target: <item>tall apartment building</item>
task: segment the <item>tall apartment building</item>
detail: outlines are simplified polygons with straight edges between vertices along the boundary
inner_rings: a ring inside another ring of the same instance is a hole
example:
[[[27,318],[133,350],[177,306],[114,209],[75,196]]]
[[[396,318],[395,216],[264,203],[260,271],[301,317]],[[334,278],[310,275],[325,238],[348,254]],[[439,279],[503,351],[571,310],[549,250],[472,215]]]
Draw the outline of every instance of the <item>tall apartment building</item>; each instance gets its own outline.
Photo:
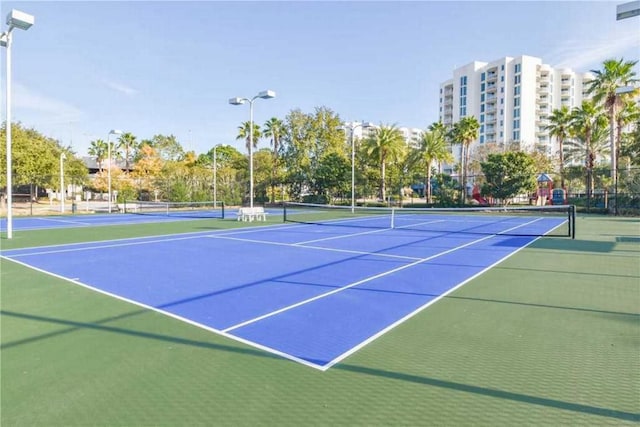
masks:
[[[545,126],[549,123],[547,119],[554,109],[566,106],[570,109],[580,105],[587,96],[585,86],[594,76],[589,73],[578,73],[566,68],[555,68],[543,63],[540,58],[528,56],[520,56],[515,58],[505,57],[488,63],[475,61],[453,71],[453,77],[440,85],[440,120],[446,125],[451,125],[465,116],[475,116],[480,123],[479,137],[470,149],[487,144],[507,145],[516,144],[523,150],[537,150],[554,156],[558,150],[557,141],[549,136]],[[454,150],[454,155],[458,155],[458,150]]]

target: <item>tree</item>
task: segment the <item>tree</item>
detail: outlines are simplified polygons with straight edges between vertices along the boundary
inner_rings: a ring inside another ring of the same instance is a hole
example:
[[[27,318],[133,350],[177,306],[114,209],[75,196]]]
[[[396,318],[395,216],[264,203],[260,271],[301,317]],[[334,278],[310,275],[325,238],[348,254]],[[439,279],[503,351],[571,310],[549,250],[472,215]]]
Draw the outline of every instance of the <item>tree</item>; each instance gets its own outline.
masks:
[[[462,118],[459,122],[455,123],[449,134],[449,137],[452,143],[459,144],[461,145],[460,156],[462,176],[461,183],[462,188],[461,197],[461,203],[464,203],[466,195],[466,188],[468,171],[469,155],[469,148],[472,142],[478,138],[479,128],[480,126],[478,120],[472,116],[467,116]]]
[[[447,150],[451,154],[451,148],[449,139],[447,137],[447,126],[440,121],[431,124],[428,128],[429,131],[435,133],[436,138],[443,140]],[[442,162],[453,162],[453,157],[449,155],[447,159],[438,160],[438,172],[442,174]]]
[[[121,149],[124,153],[125,169],[128,173],[130,169],[130,162],[132,158],[133,151],[138,148],[135,136],[131,132],[126,132],[119,137],[117,146],[120,151]]]
[[[260,126],[254,122],[253,125],[253,136],[250,132],[250,122],[246,121],[241,124],[238,128],[238,134],[235,140],[245,140],[245,145],[248,153],[250,150],[250,139],[252,135],[253,139],[253,143],[251,145],[253,149],[257,149],[258,142],[262,135],[261,136]]]
[[[572,109],[570,124],[572,134],[580,140],[584,142],[584,162],[586,170],[586,180],[587,198],[590,199],[593,188],[593,166],[596,153],[594,139],[595,131],[599,130],[607,126],[607,120],[606,116],[602,114],[602,109],[591,101],[585,99],[580,106]]]
[[[523,152],[507,152],[505,153],[490,154],[486,162],[481,162],[481,167],[485,178],[485,182],[482,186],[481,193],[485,196],[493,197],[501,200],[503,204],[512,198],[519,194],[534,192],[537,186],[535,164],[531,156]]]
[[[548,117],[549,125],[545,126],[545,129],[549,131],[549,134],[557,139],[559,147],[559,173],[561,181],[561,188],[565,188],[564,173],[564,142],[570,135],[570,131],[571,113],[567,106],[562,106],[561,108],[553,111],[551,116]]]
[[[108,152],[108,147],[106,142],[102,139],[98,139],[90,142],[90,146],[88,150],[88,154],[94,158],[95,158],[99,171],[102,171],[103,167],[103,161],[107,158]]]
[[[592,94],[595,103],[601,103],[608,112],[610,130],[609,131],[612,175],[616,175],[614,169],[617,164],[617,148],[620,141],[616,142],[616,136],[615,129],[618,110],[624,106],[624,99],[633,98],[634,94],[637,90],[627,93],[618,93],[619,87],[632,86],[636,86],[640,81],[635,78],[636,73],[632,70],[639,61],[626,61],[622,58],[619,60],[610,59],[603,62],[603,71],[597,70],[591,70],[595,76],[594,80],[587,83],[588,93]]]
[[[365,149],[368,155],[376,161],[380,168],[380,179],[379,196],[382,200],[386,200],[386,183],[385,174],[387,165],[390,161],[397,160],[401,155],[406,147],[403,136],[395,125],[389,126],[381,126],[376,128],[371,136],[365,140]]]
[[[136,184],[138,192],[141,193],[147,191],[156,193],[157,189],[156,182],[160,175],[164,162],[153,147],[147,144],[143,144],[140,148],[137,156],[138,160],[136,161],[134,169],[130,175]]]
[[[273,117],[263,124],[265,128],[264,132],[264,136],[270,139],[270,144],[273,149],[272,167],[271,172],[271,199],[272,203],[275,202],[275,178],[278,173],[279,153],[281,148],[280,141],[285,130],[283,121],[275,117]]]
[[[298,109],[290,112],[284,119],[285,131],[281,138],[283,159],[286,170],[286,176],[285,181],[289,184],[290,195],[294,198],[299,199],[313,188],[313,181],[316,169],[319,167],[320,161],[325,155],[334,152],[340,154],[346,153],[347,146],[344,136],[338,127],[341,123],[340,117],[327,107],[319,107],[311,114],[307,114]]]
[[[158,155],[165,161],[176,161],[181,159],[184,154],[183,148],[174,135],[165,136],[165,135],[158,134],[153,136],[152,140],[145,140],[146,143],[155,149]]]
[[[334,195],[341,192],[347,192],[350,173],[350,163],[345,157],[336,153],[329,153],[320,159],[320,163],[314,174],[314,189],[316,194],[331,203]]]
[[[410,157],[412,161],[422,166],[425,171],[425,195],[427,203],[432,203],[432,189],[431,185],[432,169],[433,162],[448,162],[453,161],[453,157],[447,146],[444,132],[437,130],[423,132],[418,142],[418,147],[412,153]]]
[[[617,153],[615,157],[620,158],[621,155],[628,156],[627,151],[624,146],[627,139],[623,135],[625,126],[638,122],[640,119],[640,109],[634,100],[630,99],[626,99],[623,104],[623,108],[619,110],[616,116],[616,149]]]

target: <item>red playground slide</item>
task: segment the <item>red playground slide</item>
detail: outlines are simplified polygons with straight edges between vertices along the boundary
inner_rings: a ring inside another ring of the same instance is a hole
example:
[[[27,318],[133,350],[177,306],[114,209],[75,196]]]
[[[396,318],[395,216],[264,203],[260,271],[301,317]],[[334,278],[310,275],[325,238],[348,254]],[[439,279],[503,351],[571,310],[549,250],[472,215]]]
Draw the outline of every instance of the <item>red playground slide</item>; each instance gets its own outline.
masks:
[[[488,206],[489,202],[484,198],[480,195],[479,187],[476,185],[474,185],[472,194],[472,198],[477,201],[480,205],[483,205]]]

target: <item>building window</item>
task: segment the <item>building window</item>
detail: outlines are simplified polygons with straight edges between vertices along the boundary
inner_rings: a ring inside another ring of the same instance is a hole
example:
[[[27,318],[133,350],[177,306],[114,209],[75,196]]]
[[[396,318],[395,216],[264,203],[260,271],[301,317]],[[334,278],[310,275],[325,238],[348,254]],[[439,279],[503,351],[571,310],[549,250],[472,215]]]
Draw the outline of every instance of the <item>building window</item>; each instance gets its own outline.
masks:
[[[515,119],[513,122],[513,128],[515,129],[519,129],[520,127],[520,121],[519,119]]]
[[[514,97],[514,107],[519,107],[520,105],[520,97],[516,97],[515,99]]]
[[[501,82],[504,82],[504,75],[502,75],[501,78]]]
[[[520,86],[515,86],[514,89],[514,95],[520,95]]]
[[[485,104],[481,104],[480,110],[481,112],[485,112]]]
[[[482,83],[481,86],[481,92],[484,92],[485,90],[485,83]]]
[[[520,117],[520,110],[519,108],[515,108],[514,111],[514,117]]]
[[[460,79],[460,85],[462,86],[466,86],[467,84],[467,76],[462,76]]]
[[[504,71],[504,64],[502,64],[501,67],[501,71]]]
[[[521,80],[521,76],[520,75],[516,75],[514,78],[514,83],[516,84],[520,84]]]
[[[483,81],[484,82],[486,78],[486,73],[484,72],[482,73],[481,74],[481,81]]]
[[[484,102],[485,100],[485,94],[481,94],[481,102]]]
[[[515,64],[515,73],[520,73],[521,71],[521,64]]]
[[[515,141],[519,141],[520,139],[520,131],[513,131],[513,140]]]
[[[480,117],[480,123],[484,123],[485,119],[485,115],[483,114],[481,114]]]
[[[481,135],[480,138],[480,144],[483,144],[484,142],[484,135]]]

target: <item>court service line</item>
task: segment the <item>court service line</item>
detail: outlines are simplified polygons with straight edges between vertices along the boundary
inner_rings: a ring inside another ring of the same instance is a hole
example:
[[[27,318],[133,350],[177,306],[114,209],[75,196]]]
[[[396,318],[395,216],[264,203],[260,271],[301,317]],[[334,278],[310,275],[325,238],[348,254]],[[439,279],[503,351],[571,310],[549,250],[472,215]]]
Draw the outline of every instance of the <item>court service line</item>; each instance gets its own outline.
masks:
[[[352,250],[311,246],[294,243],[287,243],[267,241],[252,239],[248,239],[232,237],[228,237],[227,235],[208,235],[207,238],[232,240],[236,241],[261,244],[270,245],[291,247],[294,248],[300,248],[332,252],[374,256],[407,260],[412,261],[421,259],[421,258],[398,255],[386,254]]]
[[[46,222],[56,222],[72,224],[87,225],[92,225],[92,223],[77,221],[66,220],[49,218],[48,218],[37,217],[32,219],[40,220]]]
[[[316,296],[265,314],[238,324],[234,325],[223,330],[223,332],[227,333],[240,328],[279,314],[321,299],[371,281],[397,272],[451,253],[475,244],[495,237],[500,234],[496,233],[491,235],[486,236],[433,255],[425,258],[419,259],[411,263],[366,278]],[[505,233],[517,228],[528,225],[534,222],[541,220],[541,217],[528,222],[502,231],[501,233]]]

